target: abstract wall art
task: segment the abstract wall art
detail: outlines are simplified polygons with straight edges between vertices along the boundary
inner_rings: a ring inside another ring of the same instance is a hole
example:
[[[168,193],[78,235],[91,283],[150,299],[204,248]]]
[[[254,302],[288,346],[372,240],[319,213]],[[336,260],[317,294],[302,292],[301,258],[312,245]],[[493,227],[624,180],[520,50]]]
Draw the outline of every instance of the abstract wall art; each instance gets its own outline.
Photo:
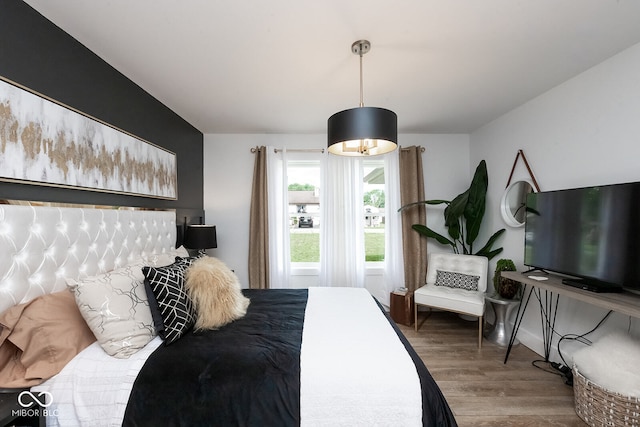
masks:
[[[29,90],[0,77],[0,180],[33,184],[68,187],[173,200],[177,199],[177,177],[176,154],[165,149]]]

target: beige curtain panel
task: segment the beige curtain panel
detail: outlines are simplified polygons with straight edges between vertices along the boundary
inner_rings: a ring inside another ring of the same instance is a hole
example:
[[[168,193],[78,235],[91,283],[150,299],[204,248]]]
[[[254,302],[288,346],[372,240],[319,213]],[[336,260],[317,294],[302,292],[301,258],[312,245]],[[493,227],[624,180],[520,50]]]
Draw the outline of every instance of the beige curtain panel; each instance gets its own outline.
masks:
[[[423,285],[426,280],[427,258],[427,240],[411,228],[414,223],[426,224],[426,205],[418,205],[402,211],[402,227],[404,262],[405,285],[411,292]],[[410,203],[425,200],[423,171],[422,164],[422,147],[416,146],[401,148],[399,159],[401,196],[401,205],[403,206]]]
[[[255,153],[255,159],[250,214],[249,257],[248,263],[249,275],[249,287],[252,289],[269,289],[269,256],[268,249],[269,245],[268,224],[267,193],[267,150],[265,146],[261,146],[251,150]]]

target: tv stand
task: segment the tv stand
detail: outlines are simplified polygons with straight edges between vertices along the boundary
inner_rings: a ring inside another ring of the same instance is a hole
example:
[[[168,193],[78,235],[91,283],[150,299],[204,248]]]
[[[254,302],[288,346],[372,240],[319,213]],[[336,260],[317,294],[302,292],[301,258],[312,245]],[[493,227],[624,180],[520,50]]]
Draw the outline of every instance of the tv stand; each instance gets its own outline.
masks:
[[[547,318],[543,323],[543,337],[545,353],[545,361],[549,360],[553,330],[555,326],[555,320],[559,296],[566,296],[607,310],[611,310],[624,315],[640,318],[640,295],[626,291],[610,293],[598,293],[571,286],[562,282],[564,278],[550,273],[520,273],[512,271],[503,271],[500,276],[514,280],[523,284],[522,300],[518,308],[514,325],[504,362],[506,364],[517,333],[532,293],[535,292],[540,304],[541,312]],[[537,280],[531,277],[544,277],[544,280]],[[545,291],[543,296],[541,291]]]
[[[523,274],[527,274],[531,273],[538,272],[545,274],[549,274],[549,272],[541,268],[535,267],[534,267],[522,273]]]

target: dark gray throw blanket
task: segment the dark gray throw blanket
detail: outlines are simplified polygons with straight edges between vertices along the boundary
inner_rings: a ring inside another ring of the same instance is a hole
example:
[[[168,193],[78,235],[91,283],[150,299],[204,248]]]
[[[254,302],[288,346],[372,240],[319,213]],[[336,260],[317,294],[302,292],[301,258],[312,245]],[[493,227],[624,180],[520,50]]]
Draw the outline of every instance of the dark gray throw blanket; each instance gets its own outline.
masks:
[[[220,329],[199,334],[189,333],[170,346],[161,346],[149,357],[135,381],[125,414],[123,425],[128,427],[135,426],[274,426],[283,427],[300,425],[300,354],[304,316],[308,294],[307,290],[242,290],[251,302],[246,316]],[[455,426],[456,422],[442,394],[423,363],[393,322],[389,318],[416,365],[423,391],[423,426]]]
[[[246,316],[219,329],[197,334],[189,333],[169,346],[161,346],[149,357],[135,381],[125,414],[123,426],[298,426],[300,418],[300,353],[304,315],[308,293],[306,290],[243,290],[244,294],[251,300]]]

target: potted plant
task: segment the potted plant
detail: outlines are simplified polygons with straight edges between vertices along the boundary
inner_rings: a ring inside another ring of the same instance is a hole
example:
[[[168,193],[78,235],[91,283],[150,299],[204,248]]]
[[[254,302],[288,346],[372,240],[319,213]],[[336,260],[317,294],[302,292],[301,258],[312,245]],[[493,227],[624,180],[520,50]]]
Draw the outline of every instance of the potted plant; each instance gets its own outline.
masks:
[[[502,229],[493,234],[482,248],[474,253],[473,245],[479,233],[481,224],[485,211],[486,195],[488,184],[488,177],[485,159],[482,160],[476,169],[470,187],[452,200],[428,200],[411,203],[399,208],[402,210],[420,204],[435,205],[444,204],[448,205],[444,211],[445,225],[450,238],[442,235],[422,224],[413,224],[412,228],[428,238],[435,238],[440,244],[450,245],[456,254],[470,254],[484,256],[490,259],[501,252],[502,248],[492,249],[493,244],[506,230]]]
[[[516,271],[515,265],[511,259],[499,259],[496,265],[493,280],[495,292],[502,297],[508,299],[512,299],[518,295],[520,288],[520,282],[500,276],[502,271]]]

